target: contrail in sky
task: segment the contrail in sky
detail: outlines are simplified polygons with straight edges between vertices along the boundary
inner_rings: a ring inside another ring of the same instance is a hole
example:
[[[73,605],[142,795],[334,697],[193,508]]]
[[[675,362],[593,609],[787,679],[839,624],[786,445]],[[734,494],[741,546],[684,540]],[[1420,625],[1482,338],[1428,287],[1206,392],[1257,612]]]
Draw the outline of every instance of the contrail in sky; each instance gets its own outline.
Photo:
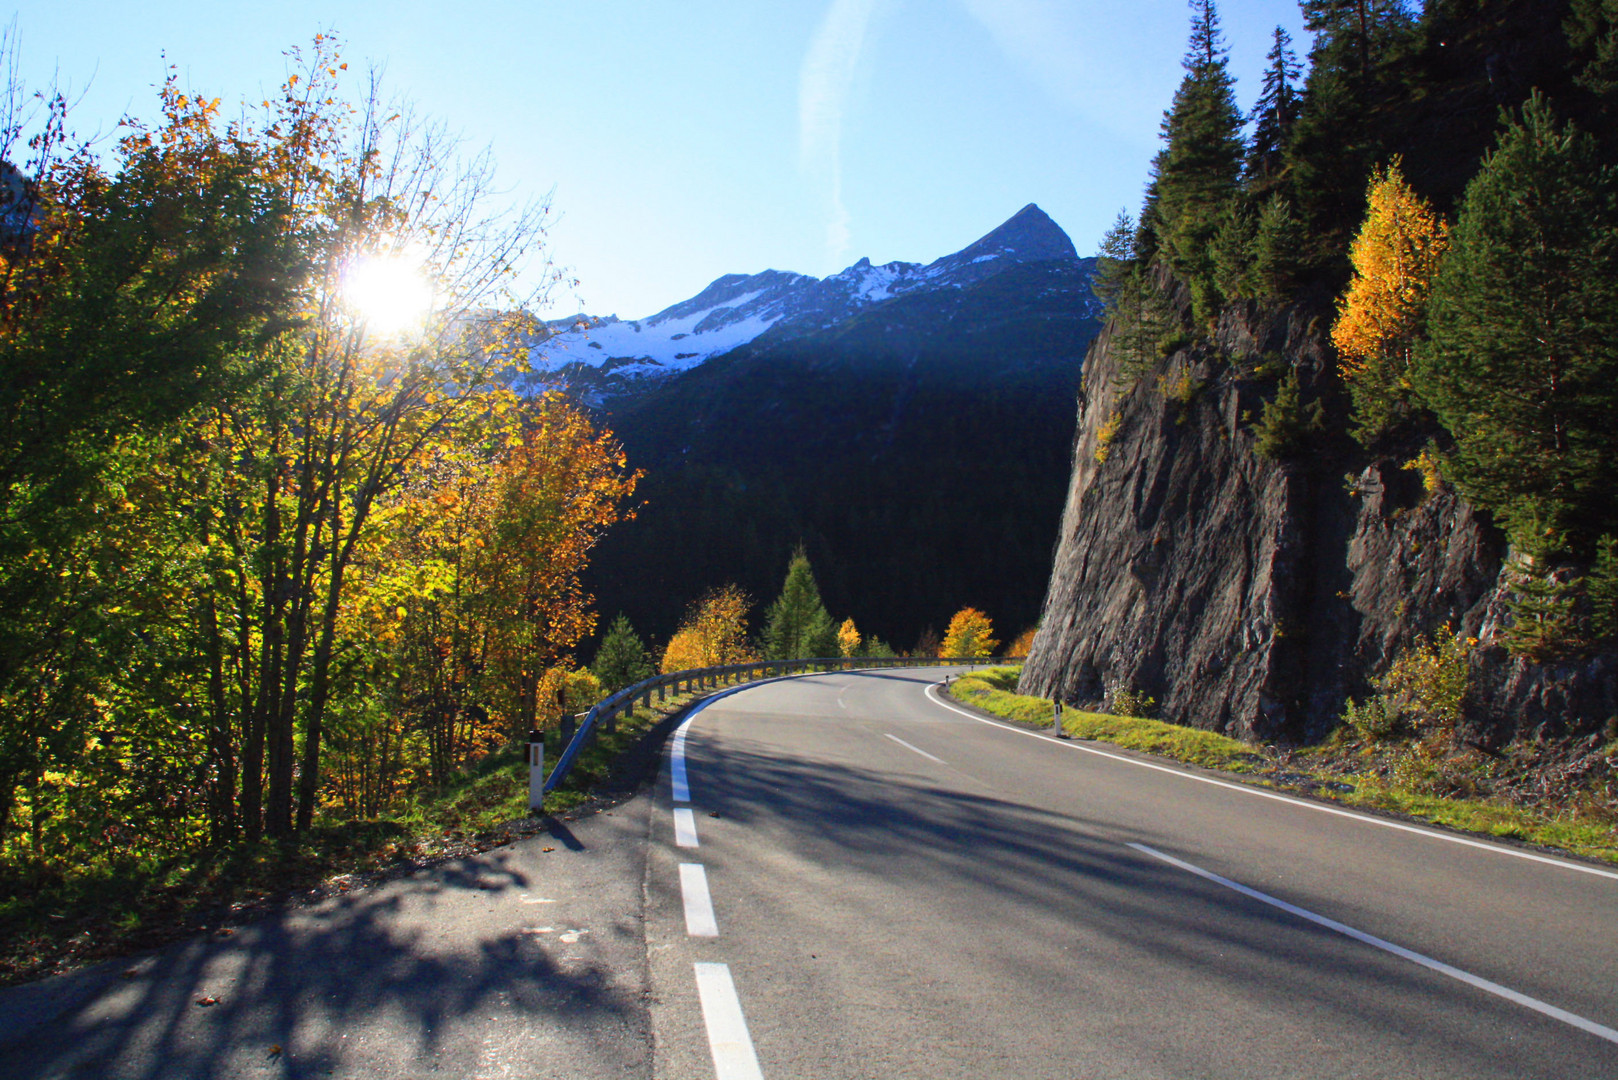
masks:
[[[879,0],[833,0],[811,40],[800,74],[800,155],[803,168],[826,182],[829,205],[828,249],[834,263],[842,258],[849,244],[849,216],[841,195],[841,132],[843,116],[859,60]]]

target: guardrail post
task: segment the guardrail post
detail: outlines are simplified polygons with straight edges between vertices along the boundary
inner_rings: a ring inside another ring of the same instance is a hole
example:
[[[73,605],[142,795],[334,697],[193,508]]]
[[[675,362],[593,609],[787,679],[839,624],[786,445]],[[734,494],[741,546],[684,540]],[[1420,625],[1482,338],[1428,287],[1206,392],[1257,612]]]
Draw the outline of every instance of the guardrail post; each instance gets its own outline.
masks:
[[[543,734],[537,729],[531,729],[529,739],[529,755],[530,777],[529,803],[530,811],[535,812],[542,810],[544,796],[543,792],[544,780],[544,747]]]

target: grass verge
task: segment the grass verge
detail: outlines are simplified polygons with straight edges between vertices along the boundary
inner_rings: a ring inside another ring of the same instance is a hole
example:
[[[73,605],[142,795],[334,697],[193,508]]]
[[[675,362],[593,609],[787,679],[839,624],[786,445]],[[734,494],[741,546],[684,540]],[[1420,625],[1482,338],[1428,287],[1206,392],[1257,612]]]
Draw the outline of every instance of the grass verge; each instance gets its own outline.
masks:
[[[1064,709],[1064,730],[1073,737],[1098,741],[1236,775],[1245,782],[1392,814],[1462,831],[1517,841],[1618,864],[1618,821],[1610,811],[1576,795],[1532,805],[1422,791],[1429,752],[1413,746],[1356,746],[1340,741],[1320,747],[1259,752],[1255,747],[1211,732],[1155,720]],[[1052,700],[1015,693],[1019,667],[988,668],[959,678],[948,689],[949,696],[998,717],[1024,725],[1049,728],[1055,719]]]
[[[143,951],[200,933],[230,934],[233,927],[283,906],[311,903],[420,866],[473,854],[544,830],[543,820],[529,815],[526,743],[515,743],[489,755],[448,785],[415,793],[382,819],[341,820],[328,811],[297,841],[244,841],[161,857],[110,854],[89,866],[0,866],[0,987]],[[656,765],[656,749],[643,745],[649,731],[704,694],[683,694],[621,716],[614,731],[599,730],[591,745],[580,754],[566,782],[544,800],[546,814],[567,815],[633,789],[640,776],[621,774]],[[563,748],[557,731],[547,737],[547,762],[553,765]]]

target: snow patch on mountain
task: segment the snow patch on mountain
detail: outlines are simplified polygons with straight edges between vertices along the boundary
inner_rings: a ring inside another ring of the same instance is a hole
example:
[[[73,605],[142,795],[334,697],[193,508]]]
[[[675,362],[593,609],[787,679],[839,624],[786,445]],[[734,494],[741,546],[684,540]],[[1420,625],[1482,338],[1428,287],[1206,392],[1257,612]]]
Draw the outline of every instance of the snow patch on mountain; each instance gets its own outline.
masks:
[[[826,279],[772,270],[753,275],[725,274],[694,297],[641,320],[625,321],[613,316],[599,319],[581,315],[548,324],[549,335],[531,345],[529,362],[534,372],[545,376],[580,364],[627,379],[655,378],[685,370],[748,343],[765,333],[828,328],[870,306],[918,289],[958,288],[990,277],[1017,263],[1052,260],[1077,260],[1077,253],[1065,232],[1032,203],[966,249],[926,265],[896,261],[874,266],[867,258]]]

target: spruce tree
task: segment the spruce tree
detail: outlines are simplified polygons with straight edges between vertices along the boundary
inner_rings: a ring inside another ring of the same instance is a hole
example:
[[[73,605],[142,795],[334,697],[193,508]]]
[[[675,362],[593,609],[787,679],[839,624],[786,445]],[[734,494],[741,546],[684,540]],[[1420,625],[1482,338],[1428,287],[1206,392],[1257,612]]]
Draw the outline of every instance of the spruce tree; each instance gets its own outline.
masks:
[[[1337,277],[1348,270],[1343,259],[1350,230],[1358,220],[1365,180],[1388,150],[1389,132],[1377,122],[1373,103],[1382,82],[1402,79],[1398,50],[1415,39],[1416,23],[1399,0],[1304,0],[1302,7],[1306,28],[1314,35],[1309,70],[1284,158],[1288,190],[1309,246],[1303,261],[1312,269]]]
[[[1138,248],[1138,229],[1125,211],[1121,211],[1114,225],[1102,239],[1092,284],[1093,292],[1105,305],[1112,352],[1119,358],[1119,381],[1121,389],[1134,384],[1156,359],[1156,346],[1165,324],[1162,299],[1149,278],[1146,263]]]
[[[1267,190],[1281,174],[1284,151],[1299,110],[1299,102],[1296,83],[1302,69],[1291,46],[1291,37],[1283,27],[1275,26],[1260,94],[1250,116],[1255,129],[1247,152],[1246,171],[1249,188],[1256,191]]]
[[[1273,194],[1265,201],[1260,211],[1249,254],[1248,287],[1252,295],[1267,298],[1280,298],[1290,295],[1301,273],[1299,254],[1302,243],[1302,230],[1289,201],[1278,194]]]
[[[780,595],[768,610],[764,635],[766,659],[779,660],[840,656],[836,625],[823,605],[807,554],[801,545],[793,553]]]
[[[649,653],[626,616],[621,612],[609,626],[598,649],[591,669],[608,694],[652,676],[655,672]]]
[[[1618,533],[1618,441],[1613,430],[1618,411],[1618,174],[1600,162],[1594,140],[1569,126],[1559,127],[1548,103],[1537,92],[1506,130],[1467,188],[1448,254],[1435,282],[1428,322],[1428,341],[1416,352],[1415,389],[1455,439],[1444,472],[1470,500],[1494,512],[1516,539],[1586,554],[1598,536]]]
[[[1163,148],[1154,159],[1151,189],[1157,245],[1173,271],[1191,287],[1195,319],[1203,325],[1213,320],[1219,301],[1210,245],[1231,202],[1237,197],[1244,153],[1241,131],[1243,121],[1237,106],[1216,10],[1212,0],[1191,0],[1193,15],[1189,47],[1183,63],[1186,73],[1162,124]]]

